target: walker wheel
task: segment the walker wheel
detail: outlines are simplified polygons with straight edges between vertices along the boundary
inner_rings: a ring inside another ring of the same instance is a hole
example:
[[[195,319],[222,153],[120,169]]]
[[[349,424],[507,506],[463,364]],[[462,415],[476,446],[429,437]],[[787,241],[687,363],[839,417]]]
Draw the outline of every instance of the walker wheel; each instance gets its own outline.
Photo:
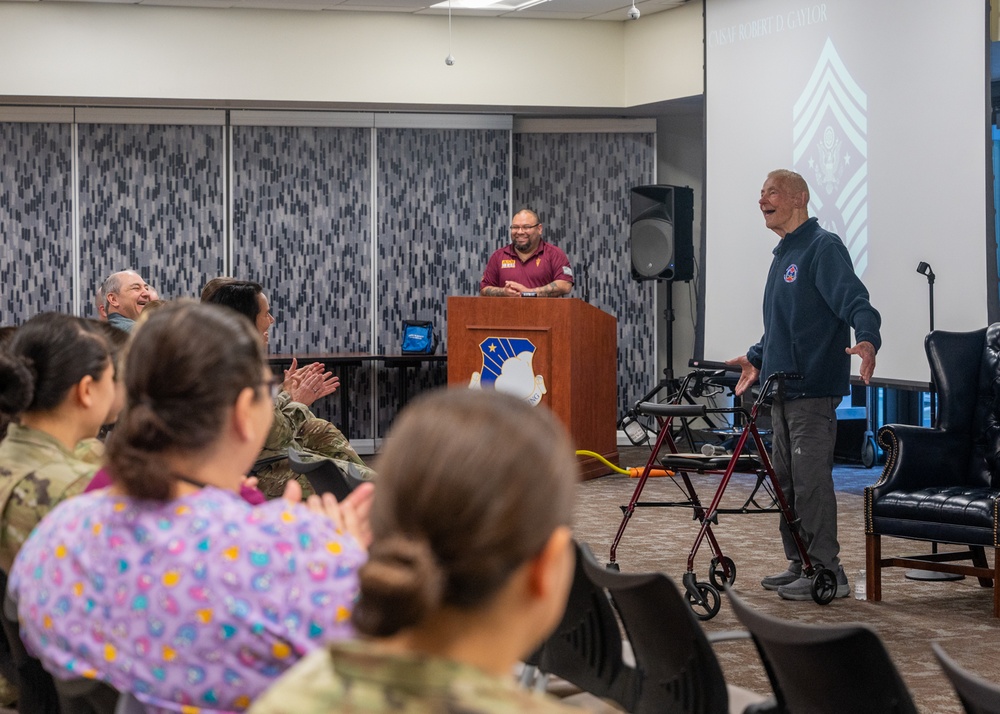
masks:
[[[698,595],[697,599],[690,591],[685,591],[685,595],[689,606],[696,617],[700,620],[708,620],[712,618],[719,612],[721,603],[719,591],[712,585],[706,582],[697,582],[695,585]]]
[[[813,577],[811,585],[811,592],[813,600],[818,604],[823,605],[829,604],[835,598],[837,590],[837,581],[836,574],[832,570],[825,568],[820,568]]]
[[[717,558],[712,559],[710,568],[709,577],[712,585],[718,590],[722,590],[725,585],[732,585],[736,578],[736,566],[732,559],[726,556],[722,556],[721,561]],[[725,575],[728,570],[728,577]]]

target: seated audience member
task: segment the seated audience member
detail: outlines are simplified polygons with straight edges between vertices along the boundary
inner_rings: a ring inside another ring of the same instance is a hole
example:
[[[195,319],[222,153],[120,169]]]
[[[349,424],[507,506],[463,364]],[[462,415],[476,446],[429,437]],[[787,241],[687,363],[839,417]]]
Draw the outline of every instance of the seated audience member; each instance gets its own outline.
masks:
[[[81,460],[97,464],[102,464],[105,451],[104,443],[117,417],[124,405],[125,398],[124,387],[120,379],[121,369],[121,357],[130,334],[116,327],[105,321],[94,321],[108,342],[109,354],[114,367],[115,381],[115,398],[104,423],[98,433],[96,437],[83,439],[77,446],[74,451],[75,456]]]
[[[154,299],[155,292],[137,272],[130,270],[124,270],[112,274],[104,281],[102,288],[105,298],[105,307],[108,321],[114,326],[124,330],[130,332],[136,320],[147,303]]]
[[[62,500],[82,492],[97,470],[97,463],[82,460],[74,453],[81,441],[95,436],[112,411],[116,392],[113,364],[108,342],[98,322],[57,313],[44,313],[21,325],[8,346],[0,352],[0,411],[15,418],[0,446],[0,567],[7,573],[16,554],[39,520]]]
[[[17,327],[11,326],[0,327],[0,350],[3,350],[13,337]],[[13,418],[0,410],[0,441],[6,436],[8,427]]]
[[[151,312],[162,307],[167,304],[167,301],[154,298],[149,301],[144,307],[142,314],[146,314],[147,312]]]
[[[357,595],[357,569],[364,561],[372,486],[363,484],[340,507],[330,495],[300,505],[298,485],[290,483],[287,498],[253,507],[235,495],[271,427],[273,383],[259,339],[244,319],[215,306],[175,302],[157,311],[133,336],[125,356],[126,406],[108,442],[107,463],[113,486],[70,499],[48,514],[23,547],[11,571],[8,592],[17,605],[23,641],[57,679],[92,678],[133,694],[151,712],[242,711],[274,678],[310,650],[351,634],[349,614]]]
[[[112,421],[104,425],[98,438],[84,440],[78,446],[75,452],[78,458],[95,463],[103,464],[105,451],[104,441],[114,425],[113,421],[124,406],[125,400],[124,385],[121,380],[116,378],[116,399],[109,416]],[[116,369],[116,374],[120,374],[120,355],[130,335],[106,323],[100,323],[111,345],[112,356]],[[240,495],[249,503],[256,505],[266,500],[262,493],[256,489],[256,478],[247,479],[240,489]],[[85,490],[87,492],[108,487],[111,483],[111,477],[106,468],[100,468]],[[155,311],[168,304],[167,301],[155,300],[147,304],[132,331],[139,330],[144,323]]]
[[[374,471],[362,460],[343,433],[329,421],[315,417],[308,407],[318,398],[332,393],[339,385],[339,379],[326,372],[319,362],[300,369],[294,361],[292,367],[286,374],[281,393],[275,401],[275,420],[259,458],[265,459],[285,454],[289,446],[307,455],[334,460],[342,470],[368,480],[374,477]],[[274,322],[267,297],[258,283],[225,278],[203,292],[208,294],[207,302],[226,306],[244,315],[254,326],[266,348],[269,342],[269,331]],[[306,477],[292,472],[286,459],[280,459],[257,469],[258,488],[270,498],[280,497],[289,478],[296,478],[306,494],[313,492]]]
[[[360,575],[360,595],[351,619],[365,640],[337,643],[313,653],[293,668],[253,705],[251,714],[310,714],[322,712],[397,712],[574,711],[516,687],[511,674],[514,663],[531,653],[560,621],[573,575],[574,559],[569,525],[578,475],[575,455],[564,429],[549,411],[494,391],[444,390],[416,399],[396,420],[378,462],[379,476],[371,517],[373,540]]]
[[[204,303],[212,302],[211,298],[218,289],[224,285],[230,284],[238,281],[234,278],[224,276],[211,279],[203,286],[200,296],[200,301]]]
[[[95,293],[96,319],[103,321],[107,321],[107,310],[106,295],[104,289],[104,282],[101,282],[97,287]]]

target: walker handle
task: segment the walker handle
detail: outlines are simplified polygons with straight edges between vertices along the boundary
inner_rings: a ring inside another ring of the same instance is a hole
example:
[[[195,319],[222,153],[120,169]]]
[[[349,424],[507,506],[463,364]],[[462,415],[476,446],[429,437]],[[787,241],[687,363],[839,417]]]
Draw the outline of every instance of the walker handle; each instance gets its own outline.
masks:
[[[706,405],[702,404],[665,404],[650,402],[642,402],[637,406],[637,411],[642,414],[664,417],[704,417],[706,414]]]
[[[700,370],[734,372],[738,373],[742,370],[739,365],[716,361],[690,359],[688,363],[689,367]]]

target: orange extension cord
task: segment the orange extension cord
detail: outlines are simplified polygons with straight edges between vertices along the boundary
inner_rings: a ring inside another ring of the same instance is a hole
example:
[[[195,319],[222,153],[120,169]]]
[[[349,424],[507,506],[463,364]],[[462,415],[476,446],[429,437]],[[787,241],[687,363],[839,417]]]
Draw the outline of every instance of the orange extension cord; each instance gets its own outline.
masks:
[[[614,465],[602,456],[594,452],[585,450],[579,450],[575,453],[579,455],[592,457],[597,459],[614,471],[632,478],[640,478],[645,468],[646,467],[632,467],[624,468]],[[649,477],[672,477],[675,475],[673,471],[655,468],[650,470]]]

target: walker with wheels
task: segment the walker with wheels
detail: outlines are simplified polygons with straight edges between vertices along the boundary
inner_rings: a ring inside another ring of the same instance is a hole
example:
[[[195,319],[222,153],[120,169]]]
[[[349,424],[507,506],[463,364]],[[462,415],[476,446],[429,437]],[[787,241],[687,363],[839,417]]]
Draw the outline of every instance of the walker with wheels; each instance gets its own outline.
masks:
[[[776,373],[767,378],[749,410],[742,406],[719,408],[683,402],[690,386],[720,376],[722,371],[695,370],[688,375],[668,403],[642,402],[633,408],[638,414],[655,417],[659,426],[657,438],[628,505],[622,505],[623,517],[610,549],[609,568],[618,569],[617,550],[630,519],[638,507],[690,507],[700,526],[687,559],[687,569],[682,579],[688,604],[698,619],[709,620],[720,610],[720,591],[724,584],[733,585],[736,575],[736,565],[724,552],[713,530],[720,514],[781,513],[788,524],[801,558],[803,575],[812,579],[811,593],[814,601],[822,605],[830,603],[836,595],[837,585],[836,574],[828,568],[812,566],[799,531],[799,524],[779,485],[757,423],[761,408],[771,393],[783,389],[784,382],[802,379],[798,374]],[[680,454],[670,430],[674,419],[705,418],[709,414],[729,414],[743,417],[744,424],[730,455]],[[686,500],[679,502],[644,502],[639,499],[647,480],[655,471],[665,471],[679,481]],[[723,508],[720,503],[734,473],[754,473],[758,478],[750,495],[739,508]],[[722,475],[709,504],[704,507],[689,476],[690,473]],[[694,570],[695,556],[706,538],[713,554],[707,581],[699,581]],[[771,504],[761,504],[758,500],[762,490],[771,496]]]

